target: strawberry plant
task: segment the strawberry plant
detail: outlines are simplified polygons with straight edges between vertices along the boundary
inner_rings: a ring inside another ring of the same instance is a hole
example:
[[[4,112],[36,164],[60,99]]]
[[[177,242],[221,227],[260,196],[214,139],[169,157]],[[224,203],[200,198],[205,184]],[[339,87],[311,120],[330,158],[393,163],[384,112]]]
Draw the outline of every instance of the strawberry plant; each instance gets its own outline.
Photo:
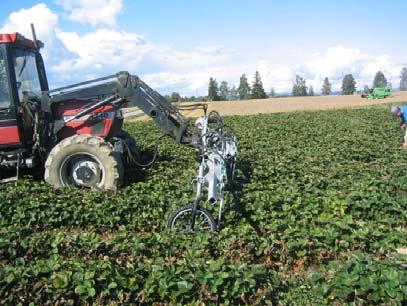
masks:
[[[127,187],[115,193],[72,188],[53,190],[45,183],[26,177],[18,182],[0,185],[0,304],[15,305],[87,304],[104,305],[109,304],[164,305],[189,304],[260,305],[269,304],[290,305],[309,304],[402,305],[407,303],[406,270],[402,266],[407,259],[396,253],[396,248],[407,248],[407,153],[400,148],[403,134],[394,127],[398,124],[390,119],[384,107],[318,112],[289,113],[225,118],[225,122],[235,130],[239,143],[238,177],[227,193],[223,224],[220,233],[173,234],[166,231],[166,219],[176,207],[192,204],[194,193],[191,181],[196,174],[197,164],[194,150],[165,139],[160,146],[158,160],[153,168],[141,171],[127,180]],[[161,133],[151,122],[129,123],[125,126],[144,149]],[[213,210],[209,203],[205,208]]]

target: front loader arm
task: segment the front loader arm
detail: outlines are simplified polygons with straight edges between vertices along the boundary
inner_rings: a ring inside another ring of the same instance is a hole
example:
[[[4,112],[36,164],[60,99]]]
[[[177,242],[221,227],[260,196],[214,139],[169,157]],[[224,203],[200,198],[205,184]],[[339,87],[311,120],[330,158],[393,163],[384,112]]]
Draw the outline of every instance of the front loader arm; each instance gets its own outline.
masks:
[[[165,134],[172,136],[177,142],[186,143],[191,143],[191,138],[186,129],[188,122],[187,118],[182,115],[175,106],[170,103],[157,92],[152,89],[137,76],[131,75],[127,72],[119,72],[117,74],[60,88],[49,91],[49,94],[51,98],[50,102],[52,103],[70,100],[87,99],[97,98],[99,101],[92,104],[77,115],[81,116],[90,112],[95,108],[108,103],[113,103],[119,107],[126,106],[136,106],[153,119],[156,124],[163,130]]]
[[[120,72],[115,75],[84,82],[53,90],[49,94],[51,103],[66,102],[80,99],[89,100],[89,104],[82,108],[73,116],[64,123],[83,117],[103,105],[112,104],[119,108],[125,105],[136,106],[153,119],[158,126],[163,130],[165,134],[171,136],[181,143],[191,144],[197,148],[200,156],[200,165],[198,175],[196,179],[196,194],[194,203],[190,209],[190,215],[189,222],[191,231],[195,230],[195,221],[204,189],[207,195],[207,202],[212,203],[219,202],[218,221],[218,229],[220,224],[224,198],[225,188],[227,181],[233,179],[235,171],[237,154],[236,138],[233,132],[228,132],[218,112],[212,111],[207,114],[207,104],[188,105],[177,108],[170,103],[136,76],[131,75],[127,72]],[[195,129],[192,135],[187,132],[188,119],[180,113],[179,109],[193,109],[202,108],[204,112],[204,116],[198,118],[195,123]],[[147,163],[141,163],[135,156],[127,143],[122,141],[127,149],[130,162],[141,167],[148,167],[155,162],[159,137],[156,143],[154,157]],[[175,220],[171,225],[172,230]]]

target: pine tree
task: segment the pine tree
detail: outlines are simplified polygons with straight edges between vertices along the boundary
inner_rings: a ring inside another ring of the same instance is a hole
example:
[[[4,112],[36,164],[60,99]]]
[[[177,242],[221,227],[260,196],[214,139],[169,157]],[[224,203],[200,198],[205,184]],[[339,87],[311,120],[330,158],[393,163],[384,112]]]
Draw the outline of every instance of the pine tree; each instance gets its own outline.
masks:
[[[262,99],[267,98],[267,96],[262,83],[260,75],[258,71],[255,72],[255,74],[252,89],[252,98],[255,99]]]
[[[331,93],[331,83],[329,81],[328,77],[325,77],[323,87],[322,85],[322,89],[321,91],[323,95],[330,95]]]
[[[310,96],[314,96],[315,95],[312,84],[309,89],[308,95]]]
[[[270,93],[269,97],[275,97],[276,96],[275,89],[272,87],[271,86]]]
[[[228,85],[226,81],[222,81],[219,88],[219,100],[221,101],[225,101],[229,99],[229,93],[230,91]]]
[[[306,96],[307,94],[307,88],[305,79],[303,79],[300,75],[296,75],[296,79],[294,83],[293,81],[293,85],[292,92],[294,96]]]
[[[208,92],[208,100],[211,101],[218,101],[219,99],[219,92],[218,85],[216,79],[215,79],[211,77],[209,81]]]
[[[245,74],[242,74],[241,78],[240,76],[240,81],[238,89],[239,97],[240,100],[249,99],[251,90],[246,76]]]
[[[407,89],[407,67],[403,67],[400,75],[400,91],[406,91]]]
[[[352,74],[348,74],[344,76],[342,84],[342,94],[345,95],[353,95],[356,90],[356,83],[354,78]]]
[[[387,80],[382,71],[378,71],[375,76],[373,84],[373,88],[386,88],[387,86]]]

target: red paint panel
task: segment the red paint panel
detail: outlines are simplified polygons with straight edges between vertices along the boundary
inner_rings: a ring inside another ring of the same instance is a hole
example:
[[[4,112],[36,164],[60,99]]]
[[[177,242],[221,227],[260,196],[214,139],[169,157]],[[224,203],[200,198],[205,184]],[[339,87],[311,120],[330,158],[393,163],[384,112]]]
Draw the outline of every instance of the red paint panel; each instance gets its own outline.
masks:
[[[20,140],[19,131],[17,126],[10,126],[8,127],[0,127],[0,145],[9,144],[15,144],[20,142]]]
[[[35,48],[35,46],[32,40],[27,39],[22,35],[18,33],[0,33],[0,44],[5,43],[13,43],[18,45],[25,46],[29,48]]]
[[[108,118],[104,118],[100,120],[85,120],[81,118],[72,121],[66,124],[66,126],[59,131],[58,136],[59,139],[63,139],[77,134],[88,134],[101,137],[107,137],[111,131],[113,123],[115,119],[113,116]],[[55,117],[61,119],[64,117],[69,117],[77,114],[98,101],[94,99],[87,100],[69,100],[51,104],[52,111]],[[90,114],[94,114],[111,112],[115,110],[114,106],[108,103],[107,105],[101,106],[92,111]],[[100,128],[95,126],[102,123],[104,124]]]
[[[80,135],[84,134],[87,135],[91,135],[98,136],[103,138],[108,136],[113,123],[113,120],[110,118],[102,120],[105,124],[103,130],[95,134],[92,129],[96,122],[89,122],[81,120],[74,121],[67,123],[65,127],[61,129],[58,134],[58,138],[63,139],[75,135],[75,134]]]
[[[90,100],[72,100],[56,103],[55,103],[51,105],[53,113],[57,116],[73,116],[82,111],[87,107],[97,102],[99,100],[92,99],[88,99]],[[92,111],[92,113],[95,113],[106,112],[114,109],[113,105],[109,104],[102,106]]]
[[[15,42],[17,37],[17,33],[10,33],[8,34],[0,34],[0,43],[13,43]]]

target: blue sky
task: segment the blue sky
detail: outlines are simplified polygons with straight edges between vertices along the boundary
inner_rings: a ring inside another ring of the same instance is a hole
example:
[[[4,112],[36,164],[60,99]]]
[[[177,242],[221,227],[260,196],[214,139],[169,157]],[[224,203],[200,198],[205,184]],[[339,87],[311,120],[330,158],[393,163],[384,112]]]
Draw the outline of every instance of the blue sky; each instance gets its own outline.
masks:
[[[273,86],[278,92],[288,91],[296,74],[301,74],[318,92],[325,76],[329,77],[335,89],[339,89],[344,74],[353,73],[357,80],[357,86],[371,85],[376,70],[383,70],[394,87],[398,87],[398,76],[402,67],[407,65],[407,49],[404,16],[407,11],[407,1],[391,1],[391,5],[382,1],[319,1],[276,1],[256,0],[250,1],[226,0],[222,1],[150,0],[101,0],[7,1],[1,1],[0,28],[1,32],[18,31],[29,36],[29,23],[34,21],[40,39],[47,43],[44,51],[51,87],[59,86],[116,72],[122,70],[127,70],[142,77],[145,81],[164,94],[177,91],[184,95],[205,94],[209,77],[215,77],[218,81],[225,80],[231,85],[237,85],[240,75],[245,72],[251,81],[255,70],[260,71],[267,92]]]

